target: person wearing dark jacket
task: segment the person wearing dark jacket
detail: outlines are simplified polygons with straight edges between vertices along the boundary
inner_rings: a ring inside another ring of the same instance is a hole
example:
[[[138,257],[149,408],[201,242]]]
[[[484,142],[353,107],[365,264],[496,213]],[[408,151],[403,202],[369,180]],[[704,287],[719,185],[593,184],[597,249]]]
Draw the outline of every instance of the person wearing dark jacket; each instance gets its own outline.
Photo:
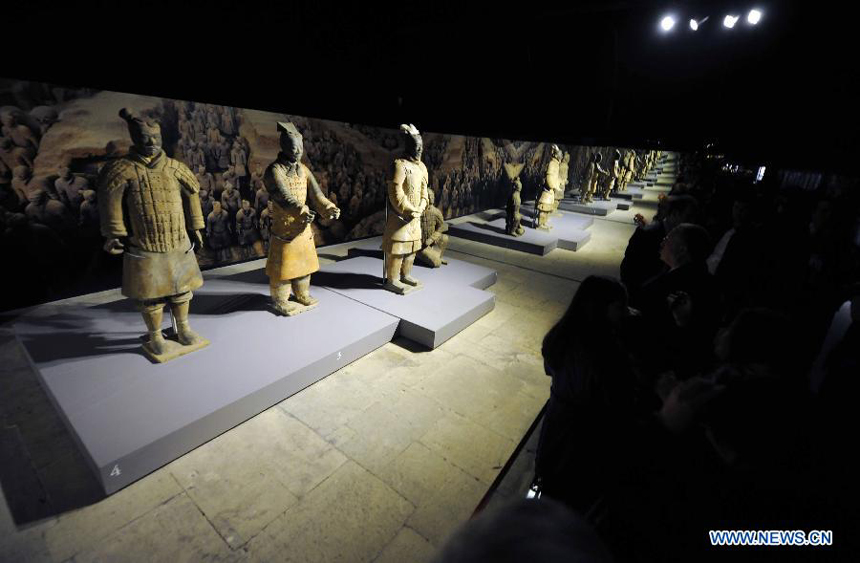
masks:
[[[542,495],[557,499],[578,510],[586,511],[612,483],[614,476],[625,465],[618,462],[618,457],[628,451],[624,444],[631,438],[637,385],[635,372],[621,342],[622,328],[629,313],[625,288],[615,279],[590,275],[584,280],[563,317],[545,336],[542,350],[546,372],[552,379],[551,391],[541,432],[536,458],[536,477],[541,482]]]
[[[710,238],[703,227],[688,223],[682,223],[669,232],[661,244],[660,257],[669,270],[644,283],[638,305],[648,326],[653,329],[648,333],[660,340],[654,342],[654,349],[660,352],[657,360],[662,370],[673,370],[681,380],[707,367],[712,355],[712,343],[719,325],[721,298],[716,282],[709,272],[705,261],[711,250]]]

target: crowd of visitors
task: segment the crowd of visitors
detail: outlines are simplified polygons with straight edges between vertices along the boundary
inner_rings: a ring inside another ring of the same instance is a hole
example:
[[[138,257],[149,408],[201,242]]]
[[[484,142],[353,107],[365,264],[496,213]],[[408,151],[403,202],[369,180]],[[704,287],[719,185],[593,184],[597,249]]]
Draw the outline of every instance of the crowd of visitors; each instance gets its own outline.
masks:
[[[536,484],[542,496],[562,503],[587,519],[619,561],[698,561],[727,555],[710,545],[708,530],[833,530],[835,546],[815,552],[809,549],[732,551],[732,557],[814,560],[855,542],[850,525],[860,521],[856,456],[851,450],[858,417],[854,402],[860,379],[860,314],[858,192],[837,181],[813,193],[766,178],[758,183],[724,174],[704,160],[683,162],[681,174],[650,223],[640,222],[626,249],[619,278],[592,276],[583,281],[565,314],[543,339],[545,371],[553,379],[536,458]]]

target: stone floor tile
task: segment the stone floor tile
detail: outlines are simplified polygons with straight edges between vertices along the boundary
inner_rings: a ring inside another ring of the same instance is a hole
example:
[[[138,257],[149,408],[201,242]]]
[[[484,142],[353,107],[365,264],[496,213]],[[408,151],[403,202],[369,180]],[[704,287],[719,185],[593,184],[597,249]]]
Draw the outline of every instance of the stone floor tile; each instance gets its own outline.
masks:
[[[246,546],[251,561],[350,562],[372,561],[397,534],[414,510],[413,505],[376,477],[353,462],[347,462],[297,504],[273,522]]]
[[[254,535],[271,520],[324,480],[346,461],[345,457],[328,442],[299,421],[277,408],[271,408],[168,465],[171,472],[210,518],[223,513],[228,522],[235,518],[246,532],[233,527],[245,540]],[[271,492],[271,498],[262,500],[261,512],[253,515],[246,496],[264,494],[267,489]],[[222,493],[228,493],[228,499],[219,499]]]
[[[406,389],[401,397],[392,401],[385,400],[373,405],[352,419],[346,426],[354,432],[351,438],[341,441],[338,446],[341,451],[375,474],[408,446],[427,432],[433,424],[446,415],[447,411],[434,400],[412,389]]]
[[[456,413],[451,413],[437,422],[421,439],[421,443],[489,486],[509,458],[516,445],[513,441],[498,434]]]
[[[177,496],[112,534],[86,552],[74,556],[75,563],[159,561],[175,563],[194,563],[202,561],[230,563],[245,560],[244,552],[235,552],[231,550],[187,496],[183,494]]]
[[[392,541],[388,544],[374,561],[374,563],[402,563],[406,562],[415,563],[422,563],[429,562],[435,553],[435,548],[429,543],[427,539],[408,527],[404,527],[398,533]]]
[[[416,510],[409,519],[409,526],[438,546],[458,524],[468,519],[487,490],[488,486],[451,463],[421,443],[413,443],[388,466],[379,473],[382,479],[416,506]]]
[[[134,520],[141,517],[170,499],[182,493],[181,487],[167,471],[160,470],[95,504],[61,515],[56,524],[45,531],[45,539],[54,561],[64,561],[81,552],[90,550],[102,540]]]
[[[278,407],[290,414],[324,437],[343,425],[354,416],[363,411],[379,399],[378,393],[359,380],[349,377],[350,371],[339,370],[335,373],[281,402]]]

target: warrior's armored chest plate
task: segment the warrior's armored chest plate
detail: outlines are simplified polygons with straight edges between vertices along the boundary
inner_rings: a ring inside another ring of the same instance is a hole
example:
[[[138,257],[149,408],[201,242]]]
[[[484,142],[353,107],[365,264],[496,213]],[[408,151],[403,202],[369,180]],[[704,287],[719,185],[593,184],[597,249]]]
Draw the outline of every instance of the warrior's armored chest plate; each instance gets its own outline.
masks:
[[[273,235],[284,240],[291,240],[303,233],[309,227],[300,216],[301,207],[307,203],[307,191],[308,177],[300,165],[296,173],[288,173],[286,167],[276,163],[273,173],[278,176],[278,180],[287,193],[287,197],[294,199],[299,207],[283,207],[276,201],[273,207],[271,231]]]
[[[403,189],[407,199],[412,205],[417,207],[420,203],[421,197],[422,185],[427,183],[427,177],[420,165],[404,159],[404,167],[405,177],[403,185]]]
[[[128,189],[126,193],[126,202],[135,237],[144,250],[156,252],[167,252],[181,248],[186,239],[185,228],[185,220],[180,185],[170,168],[162,166],[152,168],[136,163],[128,169]]]

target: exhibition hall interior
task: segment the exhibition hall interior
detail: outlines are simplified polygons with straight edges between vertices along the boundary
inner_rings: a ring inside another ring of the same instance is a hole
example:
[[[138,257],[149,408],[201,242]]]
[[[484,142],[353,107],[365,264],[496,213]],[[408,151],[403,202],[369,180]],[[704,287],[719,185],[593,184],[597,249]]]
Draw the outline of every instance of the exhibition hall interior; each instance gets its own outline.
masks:
[[[135,2],[18,3],[3,7],[5,55],[0,63],[0,250],[4,264],[0,314],[0,561],[467,562],[837,561],[859,559],[860,469],[854,451],[860,371],[860,217],[858,73],[850,19],[805,1],[592,1],[508,5],[485,3]]]

